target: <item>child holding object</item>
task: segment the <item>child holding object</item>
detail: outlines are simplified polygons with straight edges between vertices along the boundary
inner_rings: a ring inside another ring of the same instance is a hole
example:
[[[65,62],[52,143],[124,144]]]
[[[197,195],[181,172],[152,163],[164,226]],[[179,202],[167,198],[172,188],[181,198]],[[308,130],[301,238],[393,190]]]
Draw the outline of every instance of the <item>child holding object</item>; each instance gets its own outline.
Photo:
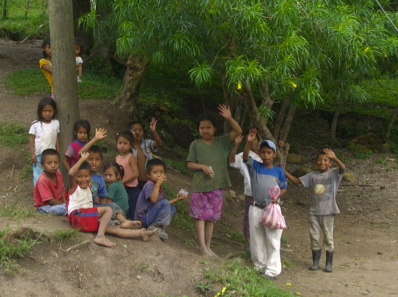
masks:
[[[253,263],[258,270],[264,270],[264,277],[269,280],[274,280],[281,273],[282,265],[280,255],[280,241],[283,229],[274,229],[261,224],[260,221],[263,217],[268,206],[272,203],[277,203],[280,197],[286,193],[286,178],[282,168],[278,167],[273,164],[273,160],[277,155],[275,144],[269,140],[263,140],[260,144],[260,157],[264,163],[257,162],[249,156],[250,147],[255,140],[257,131],[253,128],[249,133],[243,155],[243,159],[247,165],[251,181],[252,192],[254,201],[249,209],[250,241],[251,256]],[[270,189],[278,185],[280,189],[279,197],[272,198],[270,194]]]
[[[313,171],[304,176],[297,178],[293,176],[285,170],[286,177],[296,184],[301,184],[305,187],[311,188],[311,200],[309,214],[310,237],[313,260],[313,264],[309,269],[315,272],[319,267],[319,261],[321,256],[322,248],[320,240],[321,232],[323,233],[324,241],[324,248],[326,251],[326,261],[325,272],[332,272],[334,244],[333,239],[333,234],[334,216],[340,213],[336,201],[336,196],[339,185],[345,170],[345,166],[335,155],[331,149],[325,149],[317,155],[316,163],[319,171]],[[339,168],[330,169],[334,160]]]
[[[215,137],[215,133],[218,128],[217,122],[213,115],[206,113],[202,114],[197,121],[197,125],[201,138],[191,143],[188,157],[186,161],[189,169],[194,170],[190,211],[190,216],[196,219],[196,233],[198,240],[201,254],[207,256],[216,256],[210,247],[213,230],[213,222],[220,219],[222,203],[222,188],[231,186],[227,169],[227,159],[234,146],[234,140],[240,135],[242,131],[239,125],[231,116],[230,108],[223,105],[218,106],[221,115],[229,122],[233,130],[232,132],[219,137]]]

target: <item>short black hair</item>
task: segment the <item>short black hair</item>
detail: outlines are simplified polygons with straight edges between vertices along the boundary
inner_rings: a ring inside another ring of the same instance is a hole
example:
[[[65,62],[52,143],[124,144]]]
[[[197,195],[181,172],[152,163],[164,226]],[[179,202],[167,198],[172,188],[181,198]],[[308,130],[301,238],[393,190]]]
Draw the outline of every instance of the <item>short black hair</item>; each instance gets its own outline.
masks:
[[[212,114],[207,112],[202,114],[198,117],[196,124],[197,124],[197,129],[199,130],[200,123],[205,120],[207,120],[211,122],[215,129],[218,129],[218,123],[216,117]]]
[[[323,150],[317,154],[316,161],[317,161],[320,155],[326,155],[326,154]],[[328,159],[331,161],[332,161],[330,158]]]
[[[87,133],[87,140],[91,139],[90,138],[90,133],[91,127],[88,121],[86,120],[80,120],[76,122],[74,126],[73,131],[77,133],[80,128],[82,128],[86,129]],[[74,133],[74,138],[76,141],[77,137]]]
[[[251,130],[247,130],[244,135],[244,140],[246,143],[247,137],[249,134]],[[260,138],[259,133],[256,133],[256,137],[258,141],[259,142],[260,142]]]
[[[147,174],[150,174],[154,166],[162,165],[164,168],[165,174],[166,172],[166,165],[163,160],[156,158],[149,160],[146,165],[146,170]]]
[[[104,166],[103,170],[104,174],[106,170],[111,169],[112,169],[116,176],[119,174],[120,175],[120,179],[122,180],[124,176],[124,170],[123,166],[118,164],[117,162],[113,161],[108,163]]]
[[[83,170],[87,170],[85,169],[89,170],[90,174],[92,173],[90,164],[86,161],[84,161],[80,166],[78,170],[78,171]]]
[[[51,155],[55,155],[59,157],[57,158],[60,159],[60,156],[57,150],[53,149],[49,148],[51,149],[45,149],[41,154],[41,163],[44,164],[45,160],[46,157]]]
[[[133,145],[134,143],[134,136],[130,131],[126,130],[125,131],[119,132],[116,137],[116,143],[120,137],[122,137],[130,141],[130,144]]]
[[[128,124],[128,129],[129,127],[130,131],[135,124],[140,124],[142,127],[143,129],[144,127],[141,121],[133,121]]]
[[[45,38],[47,39],[44,39],[41,48],[42,46],[42,49],[46,47],[47,44],[51,45],[50,42],[50,38]],[[43,57],[46,58],[48,57],[46,52],[43,50]]]
[[[82,39],[78,38],[76,38],[75,41],[75,45],[78,45],[80,47],[80,51],[79,55],[81,56],[83,54],[84,50],[84,43]]]
[[[102,151],[100,147],[96,145],[93,145],[93,146],[89,148],[87,152],[90,153],[99,153],[101,158],[101,162],[103,159],[103,155]]]

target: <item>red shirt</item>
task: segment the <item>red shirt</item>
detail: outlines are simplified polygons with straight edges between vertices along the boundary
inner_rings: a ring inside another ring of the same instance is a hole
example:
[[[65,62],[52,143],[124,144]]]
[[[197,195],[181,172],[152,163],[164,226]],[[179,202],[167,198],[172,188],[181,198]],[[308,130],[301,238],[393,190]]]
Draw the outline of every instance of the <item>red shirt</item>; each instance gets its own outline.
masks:
[[[64,189],[63,184],[62,175],[60,171],[56,171],[57,184],[54,184],[47,176],[44,171],[43,171],[38,178],[34,188],[33,194],[35,199],[34,206],[36,209],[42,206],[49,205],[48,200],[55,199],[63,203],[63,193]]]

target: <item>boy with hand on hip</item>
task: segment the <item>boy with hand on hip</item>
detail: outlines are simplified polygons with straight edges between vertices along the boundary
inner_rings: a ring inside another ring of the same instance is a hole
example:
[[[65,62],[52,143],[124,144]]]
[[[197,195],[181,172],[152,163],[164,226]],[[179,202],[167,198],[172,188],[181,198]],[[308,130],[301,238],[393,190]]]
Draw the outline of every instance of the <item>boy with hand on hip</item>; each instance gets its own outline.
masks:
[[[338,187],[345,170],[345,166],[335,155],[331,149],[325,149],[317,155],[316,164],[319,171],[313,171],[299,178],[294,177],[285,170],[286,177],[296,184],[301,184],[305,187],[311,188],[311,199],[309,215],[310,239],[313,258],[313,264],[309,269],[314,271],[318,270],[322,249],[320,241],[321,230],[324,238],[324,247],[326,251],[326,261],[325,272],[332,272],[333,254],[334,249],[333,234],[334,216],[340,212],[336,203],[336,196]],[[339,168],[330,169],[334,160]]]
[[[269,205],[278,201],[280,197],[286,193],[286,178],[282,168],[278,167],[273,164],[273,160],[277,155],[275,144],[269,140],[263,140],[260,144],[260,157],[264,163],[261,163],[249,157],[249,152],[253,142],[256,138],[257,129],[252,129],[247,137],[246,145],[243,155],[243,159],[247,165],[251,181],[252,192],[254,201],[249,209],[250,241],[251,257],[254,265],[260,270],[264,270],[264,275],[267,280],[274,280],[281,273],[282,267],[280,255],[280,241],[283,229],[271,229],[259,223]],[[280,195],[273,201],[268,191],[275,186],[281,187]]]

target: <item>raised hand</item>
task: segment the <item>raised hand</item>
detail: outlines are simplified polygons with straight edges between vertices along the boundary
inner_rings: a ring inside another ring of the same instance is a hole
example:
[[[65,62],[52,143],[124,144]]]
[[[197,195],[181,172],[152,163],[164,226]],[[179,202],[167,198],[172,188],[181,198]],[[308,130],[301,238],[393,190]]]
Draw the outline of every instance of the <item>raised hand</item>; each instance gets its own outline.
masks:
[[[95,138],[99,140],[104,139],[107,135],[106,136],[107,131],[105,129],[101,128],[97,129],[96,128]]]
[[[232,118],[232,117],[229,105],[227,108],[223,103],[222,105],[220,104],[218,108],[220,115],[224,117],[226,119]]]
[[[239,146],[242,141],[244,137],[242,134],[240,137],[239,135],[236,139],[235,137],[235,146],[238,147],[239,147]]]
[[[156,184],[160,186],[166,181],[167,181],[167,176],[165,175],[161,175],[157,181]]]
[[[90,154],[87,152],[83,152],[81,155],[81,160],[82,158],[85,162],[87,160]]]
[[[257,133],[257,130],[255,129],[251,129],[253,130],[250,130],[248,135],[247,137],[247,141],[248,143],[252,143],[256,137]]]
[[[335,153],[330,149],[326,148],[323,150],[325,154],[328,158],[332,160],[336,160],[336,158]]]
[[[152,131],[156,131],[156,127],[157,121],[154,117],[152,117],[150,125],[150,130]]]

